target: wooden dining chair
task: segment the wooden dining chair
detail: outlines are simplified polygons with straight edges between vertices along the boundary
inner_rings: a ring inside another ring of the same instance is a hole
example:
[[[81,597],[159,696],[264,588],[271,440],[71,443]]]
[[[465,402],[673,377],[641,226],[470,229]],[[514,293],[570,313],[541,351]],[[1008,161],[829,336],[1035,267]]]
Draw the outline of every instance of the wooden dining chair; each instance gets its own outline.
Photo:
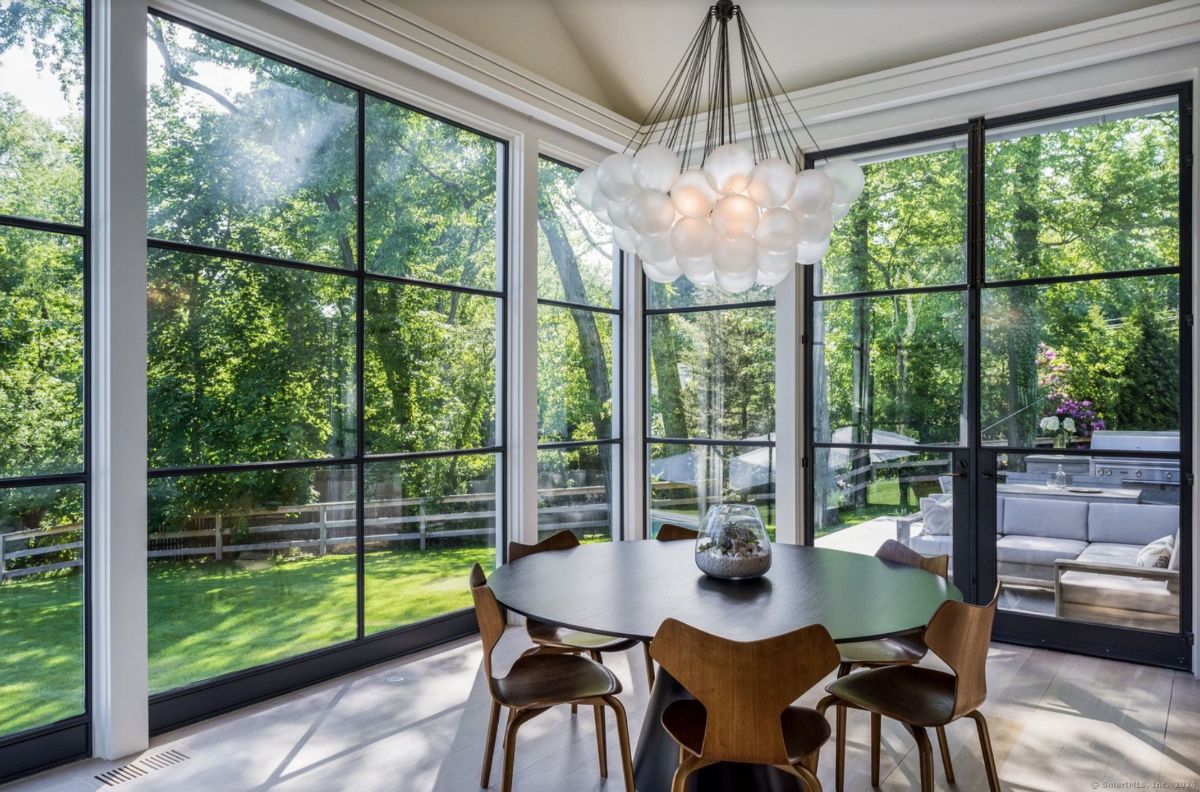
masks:
[[[665,523],[660,526],[654,538],[659,541],[695,541],[698,537],[699,531],[673,524]]]
[[[649,652],[648,645],[635,639],[621,638],[558,627],[527,617],[526,624],[528,635],[541,652],[587,653],[594,661],[603,662],[602,653],[625,651],[641,644],[650,686],[654,684],[654,668]],[[535,544],[524,544],[511,541],[508,546],[508,561],[512,562],[537,553],[565,550],[581,546],[578,539],[571,531],[562,530]]]
[[[481,567],[477,563],[470,574],[470,583],[483,646],[483,663],[486,680],[492,698],[480,787],[488,788],[501,707],[509,708],[509,717],[505,732],[502,792],[511,792],[517,733],[521,725],[558,704],[594,706],[600,773],[601,777],[607,778],[607,752],[604,707],[611,707],[616,718],[626,792],[635,792],[626,711],[616,696],[622,691],[619,680],[609,669],[589,658],[569,653],[543,653],[522,655],[515,661],[507,675],[498,679],[492,673],[492,654],[505,629],[505,617]]]
[[[922,632],[918,632],[875,640],[842,644],[838,646],[840,657],[838,677],[843,677],[858,668],[877,668],[898,665],[910,665],[918,663],[927,653],[928,649],[922,638]],[[922,569],[948,580],[950,556],[925,556],[897,541],[889,539],[878,548],[874,556],[880,559]],[[955,779],[944,727],[937,727],[936,734],[947,780],[953,784]],[[838,705],[836,713],[836,729],[839,734],[846,731],[846,706]],[[843,785],[843,771],[838,769],[836,779],[836,788],[840,791]],[[844,741],[839,741],[838,746],[844,746]]]
[[[923,634],[927,648],[951,667],[951,673],[913,664],[895,665],[852,673],[836,680],[826,688],[828,694],[817,706],[822,713],[830,706],[859,708],[871,713],[871,784],[878,787],[879,774],[881,717],[899,720],[913,736],[918,746],[922,792],[932,792],[934,783],[932,748],[926,729],[937,728],[948,781],[953,782],[949,751],[944,739],[944,727],[965,716],[975,720],[990,791],[1001,792],[986,719],[978,709],[986,699],[986,664],[999,590],[987,606],[975,606],[954,601],[942,603]],[[839,718],[836,755],[839,792],[844,772],[845,738],[844,719]]]
[[[714,636],[670,618],[662,624],[651,644],[651,655],[696,698],[674,701],[662,712],[662,726],[680,746],[680,763],[673,777],[672,792],[682,792],[691,773],[719,761],[770,765],[802,779],[808,792],[819,792],[822,788],[816,776],[820,748],[830,737],[830,728],[822,713],[792,703],[838,666],[838,651],[825,627],[816,624],[775,638],[751,642],[737,642]]]

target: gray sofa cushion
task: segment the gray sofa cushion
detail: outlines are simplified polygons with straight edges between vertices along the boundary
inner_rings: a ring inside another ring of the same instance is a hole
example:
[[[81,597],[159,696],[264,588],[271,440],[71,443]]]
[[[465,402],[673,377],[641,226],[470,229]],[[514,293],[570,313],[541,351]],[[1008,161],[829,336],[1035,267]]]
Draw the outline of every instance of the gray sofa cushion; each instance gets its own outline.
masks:
[[[1085,549],[1088,545],[1083,541],[1034,536],[1006,535],[996,542],[997,561],[1002,564],[1052,567],[1055,560],[1060,559],[1075,560]]]
[[[1144,546],[1165,536],[1172,536],[1179,530],[1179,511],[1178,506],[1123,503],[1091,503],[1087,520],[1088,532],[1087,539],[1092,542],[1115,543]]]
[[[922,532],[910,538],[907,543],[909,547],[917,552],[927,556],[946,555],[952,555],[953,539],[951,535],[934,535]]]
[[[1088,531],[1088,503],[1081,502],[1012,497],[1006,497],[1003,518],[1003,534],[1010,535],[1072,540],[1086,543]]]
[[[1134,544],[1095,542],[1088,545],[1084,551],[1079,555],[1078,560],[1101,564],[1134,567],[1136,563],[1136,558],[1142,547]]]

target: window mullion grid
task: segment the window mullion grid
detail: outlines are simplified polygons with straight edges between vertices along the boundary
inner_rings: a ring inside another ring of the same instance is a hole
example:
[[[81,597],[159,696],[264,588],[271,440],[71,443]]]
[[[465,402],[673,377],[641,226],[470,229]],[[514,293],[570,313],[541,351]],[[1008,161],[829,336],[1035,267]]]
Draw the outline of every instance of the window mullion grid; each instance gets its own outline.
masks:
[[[356,451],[355,470],[356,600],[356,633],[359,640],[365,637],[365,512],[366,494],[365,461],[365,297],[365,177],[366,121],[365,96],[360,89],[356,96],[357,105],[356,168],[356,272],[355,352],[356,430],[355,445]]]

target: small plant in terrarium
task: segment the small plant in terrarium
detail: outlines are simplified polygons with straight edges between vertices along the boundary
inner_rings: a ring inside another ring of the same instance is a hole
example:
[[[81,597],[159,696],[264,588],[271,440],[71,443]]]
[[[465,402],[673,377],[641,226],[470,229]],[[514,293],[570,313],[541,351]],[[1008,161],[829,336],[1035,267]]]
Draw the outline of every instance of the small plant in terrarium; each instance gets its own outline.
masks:
[[[696,563],[703,572],[714,577],[732,579],[757,577],[766,573],[771,564],[771,546],[760,513],[756,507],[744,504],[724,504],[710,508],[696,542]]]

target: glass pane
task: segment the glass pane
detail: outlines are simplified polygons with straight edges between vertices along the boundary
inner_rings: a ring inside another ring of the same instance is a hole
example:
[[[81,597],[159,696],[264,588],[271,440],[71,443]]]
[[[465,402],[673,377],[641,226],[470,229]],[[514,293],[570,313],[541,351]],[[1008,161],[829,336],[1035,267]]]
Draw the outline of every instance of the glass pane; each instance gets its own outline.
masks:
[[[1179,277],[1169,275],[984,290],[982,300],[982,425],[984,442],[1025,448],[1062,443],[1085,445],[1094,430],[1176,430],[1180,428],[1179,341]]]
[[[357,94],[353,90],[153,15],[148,19],[148,229],[151,237],[348,268],[354,267]]]
[[[774,430],[775,368],[775,319],[773,306],[761,308],[651,315],[648,324],[648,344],[651,368],[649,426],[652,436],[673,438],[762,439]]]
[[[619,318],[612,315],[581,309],[570,309],[547,305],[538,305],[538,361],[539,439],[543,442],[571,440],[606,439],[613,437],[613,391],[617,387],[613,364]]]
[[[499,188],[505,162],[504,144],[390,102],[366,97],[366,269],[384,274],[496,290],[502,289],[503,219]]]
[[[368,454],[490,447],[497,442],[497,329],[502,323],[503,302],[497,298],[369,280],[366,285],[365,354],[365,439]]]
[[[83,223],[84,135],[84,3],[79,0],[58,0],[42,3],[6,2],[3,9],[4,23],[0,43],[0,180],[0,213],[78,225]]]
[[[1130,107],[1114,108],[1080,118],[1042,122],[1039,126],[990,134],[986,149],[986,263],[988,280],[1000,280],[1177,266],[1179,262],[1179,114],[1175,97]]]
[[[743,292],[735,294],[723,291],[714,286],[697,286],[685,277],[681,277],[668,284],[660,284],[643,278],[646,288],[646,308],[655,309],[682,308],[700,306],[737,305],[742,303],[774,300],[775,292],[773,287],[755,286]],[[631,272],[637,277],[643,277],[631,261]]]
[[[1121,458],[1121,450],[1136,447],[1179,450],[1178,432],[1138,437],[1104,431],[1094,442],[1105,447],[1105,455],[1088,456],[999,454],[996,512],[996,553],[1001,592],[999,607],[1043,616],[1174,633],[1180,630],[1180,595],[1183,543],[1178,459]]]
[[[964,404],[964,372],[965,296],[960,293],[929,293],[871,298],[814,302],[813,379],[815,436],[818,442],[900,444],[958,444],[965,431]]]
[[[80,471],[83,465],[83,249],[80,238],[0,226],[0,478]]]
[[[813,519],[817,546],[873,555],[886,540],[896,540],[927,556],[952,555],[953,541],[953,457],[944,453],[879,449],[837,448],[816,448],[815,453]]]
[[[662,523],[670,523],[697,530],[709,507],[723,503],[747,503],[757,505],[771,538],[775,539],[775,447],[718,446],[675,444],[650,444],[650,495],[649,536],[654,537]]]
[[[355,449],[354,307],[355,291],[352,277],[152,249],[149,258],[148,330],[149,443],[151,468],[347,456]]]
[[[618,261],[612,238],[612,230],[575,199],[573,186],[579,171],[543,158],[539,160],[538,298],[613,308],[620,306]]]
[[[152,479],[149,487],[148,586],[150,690],[156,693],[287,658],[357,637],[357,610],[354,467],[346,466],[198,475]]]
[[[828,252],[814,274],[814,291],[829,294],[963,283],[965,279],[967,188],[966,139],[933,144],[938,150],[906,155],[884,154],[874,162],[869,154],[861,157],[865,178],[864,193],[852,206],[848,215],[837,223]]]
[[[0,702],[0,737],[84,713],[85,701],[83,530],[83,485],[66,485],[0,489],[0,647]]]
[[[498,455],[478,454],[370,464],[366,467],[367,484],[366,501],[365,617],[367,634],[399,627],[473,606],[467,581],[473,565],[478,562],[490,573],[496,561]]]
[[[614,523],[619,519],[618,506],[614,499],[619,470],[619,445],[602,445],[556,449],[545,449],[538,452],[538,520],[539,534],[542,539],[561,530],[570,530],[583,542],[607,541],[614,538]]]

